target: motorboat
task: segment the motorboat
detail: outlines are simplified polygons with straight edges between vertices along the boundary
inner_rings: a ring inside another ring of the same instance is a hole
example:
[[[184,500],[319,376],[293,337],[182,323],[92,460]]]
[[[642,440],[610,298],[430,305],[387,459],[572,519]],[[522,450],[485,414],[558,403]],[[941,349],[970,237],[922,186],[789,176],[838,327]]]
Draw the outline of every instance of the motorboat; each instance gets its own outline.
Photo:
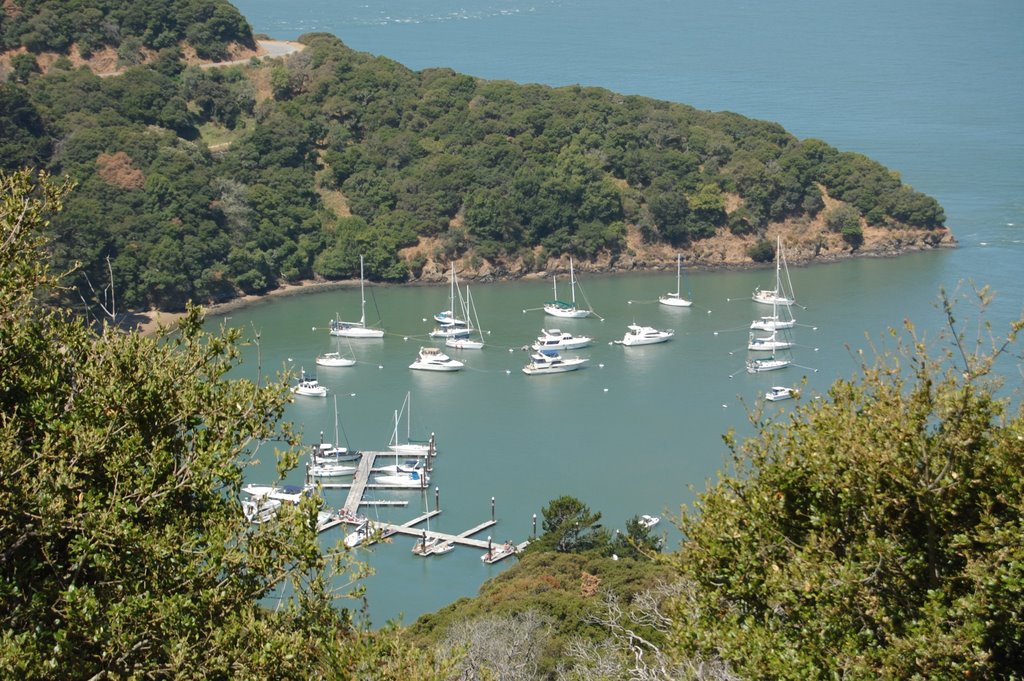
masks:
[[[562,318],[585,318],[593,315],[592,310],[577,307],[576,298],[576,290],[577,282],[574,275],[573,261],[570,256],[570,269],[571,301],[563,301],[558,299],[557,288],[557,278],[553,277],[554,300],[545,302],[543,306],[544,311],[549,315]]]
[[[578,369],[586,362],[588,358],[572,357],[562,357],[556,350],[543,350],[531,354],[531,361],[521,370],[528,375],[536,375],[563,373]]]
[[[677,254],[677,287],[674,293],[670,292],[658,297],[661,304],[673,307],[688,307],[692,306],[692,301],[681,297],[681,275],[682,271],[681,264],[681,254]]]
[[[492,545],[489,550],[481,557],[481,561],[487,564],[492,564],[497,562],[517,553],[517,547],[510,542],[506,542],[498,545]]]
[[[248,484],[241,489],[249,497],[241,502],[244,515],[249,521],[257,524],[269,521],[276,516],[280,508],[285,504],[297,505],[304,497],[311,496],[314,490],[313,485],[298,486],[290,485],[280,486],[270,485]]]
[[[356,360],[344,357],[339,352],[329,352],[319,355],[315,360],[317,365],[328,367],[349,367],[356,365]]]
[[[385,331],[367,327],[365,323],[365,289],[364,266],[364,258],[360,254],[360,290],[361,316],[358,322],[343,321],[336,318],[330,321],[329,330],[331,335],[340,337],[366,339],[376,339],[383,338]]]
[[[793,388],[785,386],[773,386],[765,394],[765,399],[771,401],[780,401],[794,398],[797,394],[797,391]]]
[[[409,367],[409,369],[448,372],[461,370],[465,366],[463,362],[452,359],[438,348],[434,347],[421,347],[416,360]]]
[[[300,380],[291,388],[291,392],[296,395],[320,397],[326,397],[328,392],[328,388],[318,383],[317,379],[307,377],[303,369],[301,373]]]
[[[671,339],[674,335],[674,330],[671,329],[662,331],[653,327],[634,324],[629,324],[627,332],[621,341],[615,341],[621,345],[632,346],[647,345],[665,342]]]
[[[645,514],[640,516],[638,521],[641,526],[647,529],[651,529],[660,523],[661,517]]]
[[[542,329],[541,334],[531,346],[534,350],[540,351],[548,349],[561,350],[572,349],[576,349],[589,346],[593,343],[593,339],[586,336],[575,336],[571,333],[563,331],[559,329]]]
[[[348,533],[344,539],[344,545],[348,548],[354,548],[364,543],[374,532],[374,528],[369,520],[362,520],[352,532]]]

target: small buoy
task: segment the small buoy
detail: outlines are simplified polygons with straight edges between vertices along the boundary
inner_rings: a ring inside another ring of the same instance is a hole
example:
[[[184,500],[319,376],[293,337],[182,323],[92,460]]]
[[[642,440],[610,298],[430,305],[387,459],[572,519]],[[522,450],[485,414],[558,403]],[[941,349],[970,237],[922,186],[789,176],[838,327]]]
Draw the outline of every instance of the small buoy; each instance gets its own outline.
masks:
[[[506,369],[506,373],[507,375],[511,374],[511,370]]]
[[[426,318],[422,318],[422,321],[425,322],[428,320]]]
[[[711,314],[713,312],[710,310],[711,309],[707,310],[707,314]]]
[[[718,331],[714,331],[716,332],[713,332],[713,335],[717,336],[719,332]]]
[[[510,353],[514,352],[514,348],[509,348],[508,351]]]
[[[383,369],[383,365],[378,365],[378,369]]]
[[[604,389],[603,387],[603,392],[607,393],[609,389],[606,386]]]
[[[291,362],[292,360],[293,362],[293,358],[289,357],[288,356],[287,361]]]
[[[609,346],[613,345],[613,343],[614,342],[610,341],[608,343]]]
[[[816,352],[820,349],[816,347],[814,349],[815,353]]]
[[[409,339],[408,335],[407,337],[406,335],[403,339],[404,341],[408,341]]]
[[[723,408],[727,408],[727,404],[723,404],[721,405]]]
[[[356,393],[350,393],[350,397],[355,397],[356,395]]]
[[[489,329],[486,333],[489,335],[491,334],[491,332]]]
[[[604,363],[599,363],[599,368],[604,368]]]
[[[525,308],[524,310],[523,308],[522,313],[524,313],[525,315],[526,311]]]
[[[627,304],[631,305],[633,302],[634,301],[631,300],[627,301]]]
[[[312,331],[316,331],[316,327],[314,325],[312,328]]]

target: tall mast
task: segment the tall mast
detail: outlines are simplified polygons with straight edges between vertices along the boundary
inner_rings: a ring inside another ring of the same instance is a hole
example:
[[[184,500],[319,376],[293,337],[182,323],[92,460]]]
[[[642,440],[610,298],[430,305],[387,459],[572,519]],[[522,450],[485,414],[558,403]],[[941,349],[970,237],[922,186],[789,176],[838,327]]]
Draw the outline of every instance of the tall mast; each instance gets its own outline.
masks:
[[[365,326],[365,305],[364,282],[364,259],[362,253],[360,256],[360,281],[361,311],[360,326]]]
[[[574,276],[573,261],[570,255],[570,272],[572,295],[572,304],[574,308],[576,307],[575,290],[575,281]]]

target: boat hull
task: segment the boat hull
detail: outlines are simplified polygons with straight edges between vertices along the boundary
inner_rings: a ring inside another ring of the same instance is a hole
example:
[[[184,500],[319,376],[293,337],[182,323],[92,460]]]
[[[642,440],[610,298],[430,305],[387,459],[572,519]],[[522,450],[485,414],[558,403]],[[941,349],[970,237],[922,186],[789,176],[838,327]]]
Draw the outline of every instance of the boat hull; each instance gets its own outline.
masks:
[[[545,305],[544,308],[545,313],[551,316],[562,318],[571,318],[576,319],[589,317],[592,313],[588,310],[583,310],[576,308],[566,308],[550,305]]]
[[[674,294],[668,294],[659,298],[659,303],[671,307],[691,307],[693,302],[682,298]]]

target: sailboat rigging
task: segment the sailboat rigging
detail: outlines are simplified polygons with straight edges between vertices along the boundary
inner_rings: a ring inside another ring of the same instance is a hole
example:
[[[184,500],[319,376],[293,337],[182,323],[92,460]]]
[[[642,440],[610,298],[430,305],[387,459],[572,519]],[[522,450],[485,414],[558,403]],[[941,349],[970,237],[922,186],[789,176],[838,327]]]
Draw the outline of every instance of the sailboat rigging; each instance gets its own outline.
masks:
[[[361,316],[359,322],[350,322],[334,319],[330,321],[330,334],[334,336],[369,339],[383,338],[384,330],[367,328],[365,324],[365,293],[364,260],[363,255],[360,255],[360,290]]]
[[[573,259],[570,256],[570,270],[571,302],[562,301],[558,299],[557,288],[557,277],[553,277],[554,300],[548,301],[544,303],[543,308],[546,313],[552,316],[564,318],[585,318],[590,316],[594,313],[590,308],[582,309],[577,306],[576,299],[576,289],[577,283],[574,273]]]
[[[461,338],[470,336],[473,330],[469,325],[468,318],[460,319],[456,317],[456,292],[458,288],[454,262],[451,266],[451,278],[450,308],[434,315],[434,319],[438,322],[438,326],[428,334],[432,338]],[[461,303],[461,291],[458,296]]]
[[[681,297],[681,275],[682,271],[681,264],[681,254],[677,254],[677,287],[674,293],[667,293],[658,298],[660,303],[668,306],[677,307],[691,307],[692,301]]]

